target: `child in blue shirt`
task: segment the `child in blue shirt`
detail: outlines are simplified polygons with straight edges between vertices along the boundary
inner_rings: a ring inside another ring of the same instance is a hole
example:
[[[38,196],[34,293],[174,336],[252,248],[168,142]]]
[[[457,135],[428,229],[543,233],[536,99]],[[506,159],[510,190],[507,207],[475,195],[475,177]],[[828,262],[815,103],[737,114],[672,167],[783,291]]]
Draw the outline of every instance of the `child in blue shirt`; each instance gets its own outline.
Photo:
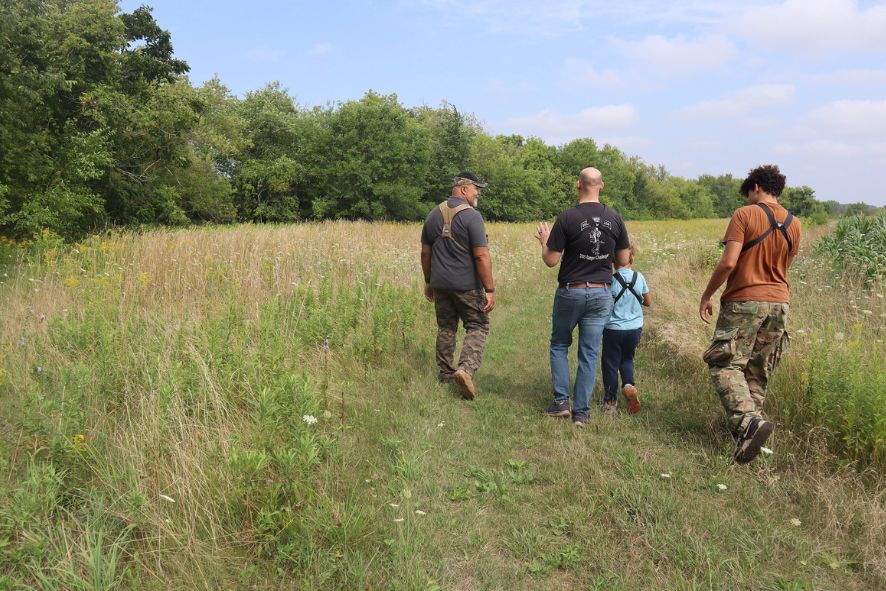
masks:
[[[639,411],[640,403],[634,377],[634,354],[640,340],[643,324],[643,313],[642,306],[651,306],[652,302],[647,283],[642,274],[632,269],[636,246],[631,241],[629,261],[627,265],[614,271],[611,289],[614,302],[613,309],[609,320],[605,326],[602,339],[602,374],[604,390],[603,410],[608,414],[617,414],[617,395],[620,373],[625,397],[628,402],[628,413],[633,414]]]

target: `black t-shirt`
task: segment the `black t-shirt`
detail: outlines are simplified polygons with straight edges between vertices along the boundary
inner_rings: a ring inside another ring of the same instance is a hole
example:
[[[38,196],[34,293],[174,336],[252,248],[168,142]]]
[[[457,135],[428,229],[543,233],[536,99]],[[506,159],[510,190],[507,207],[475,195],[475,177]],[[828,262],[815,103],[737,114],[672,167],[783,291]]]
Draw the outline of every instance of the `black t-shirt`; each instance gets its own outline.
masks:
[[[612,283],[612,265],[615,251],[629,248],[629,239],[622,217],[615,211],[597,202],[588,202],[579,204],[562,212],[555,222],[547,242],[547,247],[551,250],[563,253],[558,274],[558,283],[590,282],[595,283]]]

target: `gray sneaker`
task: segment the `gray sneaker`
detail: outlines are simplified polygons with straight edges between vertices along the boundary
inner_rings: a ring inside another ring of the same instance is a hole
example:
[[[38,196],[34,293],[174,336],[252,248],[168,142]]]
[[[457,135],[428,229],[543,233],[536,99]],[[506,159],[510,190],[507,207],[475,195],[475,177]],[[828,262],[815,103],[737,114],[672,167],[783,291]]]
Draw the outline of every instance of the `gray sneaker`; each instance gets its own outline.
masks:
[[[573,415],[573,424],[577,427],[582,428],[586,427],[588,421],[588,417],[586,413],[579,412]]]
[[[615,416],[619,414],[619,411],[617,407],[617,402],[613,400],[614,401],[605,401],[601,408],[603,413],[610,416]]]
[[[550,405],[543,411],[545,415],[553,417],[569,417],[571,413],[570,412],[569,401],[559,403],[555,401]]]
[[[761,447],[764,445],[772,431],[772,424],[759,417],[753,417],[739,440],[733,457],[736,463],[743,464],[750,462],[759,455]]]

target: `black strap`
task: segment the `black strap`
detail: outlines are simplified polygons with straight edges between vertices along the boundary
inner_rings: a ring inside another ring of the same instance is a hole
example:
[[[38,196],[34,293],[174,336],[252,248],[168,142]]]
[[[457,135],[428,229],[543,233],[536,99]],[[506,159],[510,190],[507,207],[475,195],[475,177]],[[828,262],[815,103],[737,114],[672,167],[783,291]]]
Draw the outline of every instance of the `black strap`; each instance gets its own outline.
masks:
[[[622,287],[622,289],[614,299],[613,303],[617,302],[628,289],[637,299],[642,306],[643,301],[643,297],[634,290],[634,286],[638,277],[638,273],[635,270],[629,283],[626,283],[624,279],[619,272],[613,272],[613,277]]]
[[[761,235],[754,239],[744,244],[740,254],[755,246],[771,234],[774,230],[779,230],[786,240],[788,247],[788,256],[793,250],[793,246],[788,234],[787,229],[794,218],[789,212],[783,223],[778,223],[770,209],[764,203],[756,203],[764,211],[768,218],[771,226]]]

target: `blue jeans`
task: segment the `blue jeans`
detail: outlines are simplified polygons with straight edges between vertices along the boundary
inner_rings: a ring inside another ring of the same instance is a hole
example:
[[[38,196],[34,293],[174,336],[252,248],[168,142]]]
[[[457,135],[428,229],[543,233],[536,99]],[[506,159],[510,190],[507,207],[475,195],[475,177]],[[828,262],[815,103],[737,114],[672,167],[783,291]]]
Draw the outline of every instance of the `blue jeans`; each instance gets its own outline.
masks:
[[[607,288],[582,288],[574,289],[558,288],[554,300],[552,316],[552,332],[550,344],[550,360],[554,393],[554,401],[558,403],[568,403],[570,376],[568,353],[575,327],[579,326],[578,365],[573,392],[573,414],[587,413],[595,382],[596,364],[604,326],[609,318],[613,304],[611,290]]]
[[[622,385],[635,384],[634,375],[634,355],[641,338],[642,328],[619,330],[607,329],[603,331],[602,374],[604,390],[604,401],[616,401],[619,383],[619,372],[621,376]]]

